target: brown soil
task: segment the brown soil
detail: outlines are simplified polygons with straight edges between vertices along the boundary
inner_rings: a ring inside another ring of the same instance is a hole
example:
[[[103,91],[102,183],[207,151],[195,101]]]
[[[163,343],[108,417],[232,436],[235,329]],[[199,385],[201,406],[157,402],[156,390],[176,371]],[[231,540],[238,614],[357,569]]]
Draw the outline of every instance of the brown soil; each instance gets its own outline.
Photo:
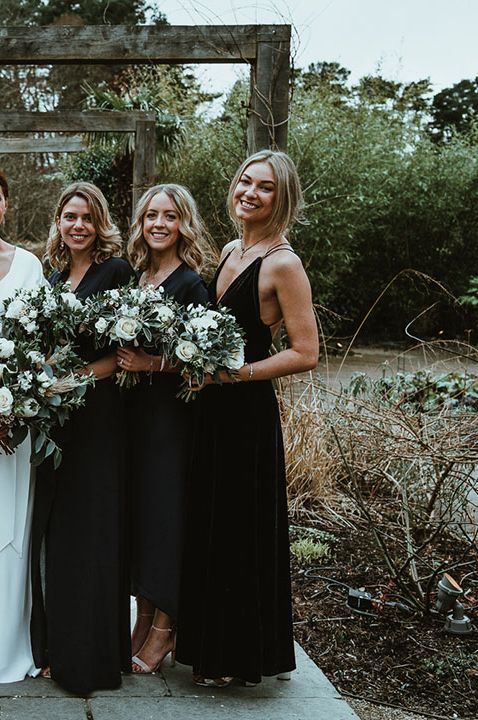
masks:
[[[297,639],[337,689],[345,695],[376,700],[386,704],[434,717],[477,720],[478,714],[478,631],[467,637],[446,634],[443,629],[444,619],[436,615],[425,618],[421,614],[384,606],[380,602],[371,606],[370,615],[357,615],[346,606],[347,588],[332,582],[336,581],[355,588],[365,587],[376,599],[403,602],[390,594],[394,589],[382,558],[370,533],[365,529],[334,532],[325,538],[331,548],[331,557],[311,563],[300,563],[293,557],[292,567],[295,631]],[[468,592],[464,600],[466,613],[478,627],[478,569],[475,556],[474,574],[468,566],[464,587]],[[451,540],[447,553],[454,553],[454,544]],[[317,575],[330,578],[330,582],[320,579]]]

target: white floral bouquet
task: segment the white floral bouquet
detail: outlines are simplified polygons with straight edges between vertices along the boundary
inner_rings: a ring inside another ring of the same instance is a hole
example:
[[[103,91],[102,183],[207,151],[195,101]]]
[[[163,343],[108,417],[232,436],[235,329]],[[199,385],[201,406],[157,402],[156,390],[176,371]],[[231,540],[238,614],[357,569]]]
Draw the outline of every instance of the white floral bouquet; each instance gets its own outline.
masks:
[[[84,315],[84,305],[71,290],[69,283],[58,283],[54,286],[46,285],[28,289],[23,288],[18,290],[13,296],[0,303],[0,333],[7,339],[27,343],[33,339],[39,343],[44,353],[48,354],[52,352],[57,345],[67,344],[74,339]]]
[[[84,331],[94,335],[96,347],[103,347],[108,344],[140,346],[157,352],[165,357],[171,356],[171,346],[176,333],[176,327],[181,317],[179,304],[164,295],[164,291],[161,287],[156,289],[151,285],[136,287],[130,283],[117,289],[108,290],[85,301],[86,312],[82,327]],[[139,373],[123,370],[117,373],[117,383],[127,388],[133,387],[139,380]]]
[[[178,394],[186,402],[196,397],[196,393],[190,389],[192,384],[203,385],[205,374],[210,374],[219,382],[219,371],[226,370],[233,381],[237,372],[244,364],[244,333],[234,317],[227,309],[220,306],[216,308],[199,305],[189,305],[182,315],[182,321],[178,328],[173,347],[174,359],[183,363],[182,373],[186,378]]]
[[[51,436],[54,425],[63,425],[68,418],[71,410],[83,404],[83,399],[87,386],[93,382],[93,376],[75,373],[74,369],[83,364],[69,344],[59,346],[49,355],[44,354],[40,337],[28,342],[0,337],[0,428],[3,432],[0,436],[0,447],[9,455],[26,437],[32,429],[32,464],[38,464],[45,458],[53,454],[55,468],[61,463],[61,450]]]

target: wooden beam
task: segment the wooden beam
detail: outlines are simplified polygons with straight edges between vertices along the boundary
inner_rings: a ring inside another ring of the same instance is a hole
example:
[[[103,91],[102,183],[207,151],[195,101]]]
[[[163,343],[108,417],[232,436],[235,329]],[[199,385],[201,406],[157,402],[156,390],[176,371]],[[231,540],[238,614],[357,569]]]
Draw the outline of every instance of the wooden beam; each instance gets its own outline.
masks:
[[[289,103],[290,57],[290,35],[288,39],[277,42],[262,41],[258,42],[256,63],[251,66],[251,88],[248,130],[248,148],[251,153],[266,148],[286,150],[287,146]]]
[[[86,150],[87,148],[81,136],[67,136],[60,138],[39,138],[32,136],[25,136],[21,138],[0,138],[0,154],[37,153],[46,153],[79,152]]]
[[[0,132],[53,132],[58,131],[69,132],[136,132],[136,122],[140,120],[154,121],[156,114],[139,111],[122,112],[110,111],[87,111],[83,112],[69,111],[60,112],[8,112],[0,113]]]
[[[164,27],[150,26],[111,26],[107,25],[87,26],[66,26],[54,25],[44,27],[0,27],[0,64],[82,64],[101,63],[105,64],[162,62],[167,63],[209,63],[250,62],[255,59],[257,42],[280,42],[289,38],[290,25],[238,25],[168,26]]]
[[[148,188],[154,185],[155,177],[155,161],[156,145],[155,122],[147,120],[138,120],[136,124],[134,160],[133,171],[133,212],[140,197]]]

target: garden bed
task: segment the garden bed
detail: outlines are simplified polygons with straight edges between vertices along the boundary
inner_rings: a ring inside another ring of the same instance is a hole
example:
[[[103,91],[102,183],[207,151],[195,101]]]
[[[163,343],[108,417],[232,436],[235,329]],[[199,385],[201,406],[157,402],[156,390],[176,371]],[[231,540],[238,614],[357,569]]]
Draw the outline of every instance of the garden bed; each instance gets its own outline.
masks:
[[[392,594],[396,591],[370,531],[363,528],[322,532],[317,523],[314,527],[316,543],[322,544],[322,557],[314,560],[292,556],[292,570],[295,634],[297,639],[337,689],[341,693],[373,700],[442,718],[477,719],[478,712],[478,632],[466,637],[447,634],[443,628],[445,619],[436,615],[425,618],[417,612],[383,606],[383,601],[405,603]],[[449,546],[430,550],[451,563],[454,557],[470,564],[451,574],[460,582],[465,574],[464,588],[467,592],[464,601],[466,612],[478,627],[478,570],[475,555],[464,556],[459,543],[451,539]],[[347,608],[347,588],[333,581],[355,588],[365,587],[378,600],[369,611],[371,615],[360,615]],[[293,530],[292,540],[301,536],[302,530]],[[320,579],[317,575],[330,578],[330,582]]]

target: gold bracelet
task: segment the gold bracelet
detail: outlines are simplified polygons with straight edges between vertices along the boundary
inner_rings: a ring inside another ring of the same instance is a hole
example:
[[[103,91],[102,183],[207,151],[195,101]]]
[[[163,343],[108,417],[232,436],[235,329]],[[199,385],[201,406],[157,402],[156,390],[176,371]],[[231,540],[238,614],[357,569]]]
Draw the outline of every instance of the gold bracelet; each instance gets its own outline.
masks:
[[[248,362],[249,367],[248,380],[250,382],[252,380],[254,372],[253,364],[249,363]]]

